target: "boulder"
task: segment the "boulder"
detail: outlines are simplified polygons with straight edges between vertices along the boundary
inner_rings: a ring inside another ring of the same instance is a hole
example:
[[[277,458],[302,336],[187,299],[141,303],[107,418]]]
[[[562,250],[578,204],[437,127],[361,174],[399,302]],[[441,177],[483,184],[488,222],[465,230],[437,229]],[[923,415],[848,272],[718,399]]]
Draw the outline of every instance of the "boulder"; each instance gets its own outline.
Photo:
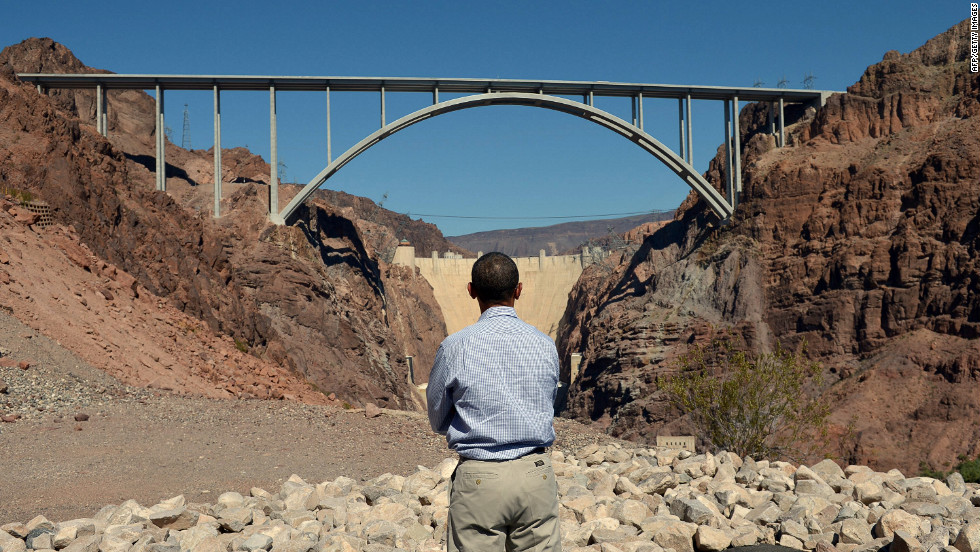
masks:
[[[953,547],[962,552],[980,552],[980,520],[970,522],[960,529],[959,533],[953,543]]]
[[[174,509],[162,510],[150,514],[149,521],[157,527],[177,531],[188,529],[196,524],[200,516],[200,513],[188,509],[184,507]]]
[[[661,528],[653,535],[653,541],[665,549],[672,549],[676,552],[694,552],[693,537],[697,530],[697,526],[687,523],[672,523]]]
[[[364,412],[366,418],[375,418],[381,416],[382,412],[380,408],[374,403],[368,402],[365,406]]]
[[[926,552],[923,546],[919,541],[919,540],[902,530],[895,531],[893,542],[890,544],[889,552]]]
[[[874,526],[873,533],[876,538],[881,538],[892,539],[896,531],[903,531],[907,534],[916,538],[923,533],[922,527],[924,519],[899,509],[892,509],[883,514]]]
[[[732,536],[723,531],[702,525],[698,527],[694,536],[694,546],[697,551],[702,552],[719,552],[728,548],[732,543]]]
[[[140,538],[144,528],[143,524],[138,524],[112,525],[107,526],[102,536],[99,546],[100,552],[128,552],[133,544]]]
[[[249,552],[254,552],[262,550],[270,550],[274,540],[269,536],[258,533],[249,537],[241,544],[241,548]]]

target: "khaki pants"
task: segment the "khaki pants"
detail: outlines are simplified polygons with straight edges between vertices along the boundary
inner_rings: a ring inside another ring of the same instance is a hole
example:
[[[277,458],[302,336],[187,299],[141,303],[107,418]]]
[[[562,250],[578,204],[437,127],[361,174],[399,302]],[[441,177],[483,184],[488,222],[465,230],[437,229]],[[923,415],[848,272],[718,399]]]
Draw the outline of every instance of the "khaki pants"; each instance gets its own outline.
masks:
[[[557,485],[549,453],[538,453],[514,460],[497,462],[462,459],[454,472],[450,488],[447,546],[450,552],[538,551],[561,552],[561,540],[558,513]]]

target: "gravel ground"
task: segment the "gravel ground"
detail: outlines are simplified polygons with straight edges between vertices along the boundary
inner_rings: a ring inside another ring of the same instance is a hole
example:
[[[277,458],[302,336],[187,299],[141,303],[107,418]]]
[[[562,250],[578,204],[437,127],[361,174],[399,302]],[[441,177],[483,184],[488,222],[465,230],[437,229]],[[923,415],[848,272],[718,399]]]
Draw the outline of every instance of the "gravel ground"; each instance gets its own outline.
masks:
[[[344,475],[363,481],[385,473],[408,475],[420,464],[431,468],[450,455],[443,437],[433,434],[423,413],[384,410],[381,416],[369,419],[360,411],[279,401],[221,400],[176,395],[126,386],[80,360],[66,350],[0,310],[0,347],[4,348],[3,358],[31,362],[29,369],[0,368],[0,378],[7,384],[7,392],[0,395],[0,415],[20,414],[19,421],[0,424],[0,523],[25,522],[40,514],[55,522],[94,515],[102,506],[134,499],[147,506],[182,493],[189,502],[212,502],[225,490],[246,493],[251,487],[276,488],[293,473],[315,483]],[[613,442],[612,438],[575,422],[557,419],[558,448],[575,449],[586,444]],[[76,413],[89,415],[88,421],[75,421]]]

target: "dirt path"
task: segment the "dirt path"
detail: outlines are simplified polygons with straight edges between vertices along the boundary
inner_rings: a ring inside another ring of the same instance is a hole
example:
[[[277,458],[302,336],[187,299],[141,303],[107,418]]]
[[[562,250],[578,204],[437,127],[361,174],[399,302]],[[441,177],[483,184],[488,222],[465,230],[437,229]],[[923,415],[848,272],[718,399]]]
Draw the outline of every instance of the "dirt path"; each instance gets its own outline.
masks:
[[[275,401],[236,401],[162,396],[140,401],[111,404],[85,422],[40,420],[4,425],[0,445],[3,451],[0,478],[0,522],[25,521],[41,513],[53,521],[92,516],[103,506],[133,498],[145,506],[182,493],[191,502],[213,502],[222,491],[248,492],[253,485],[275,491],[294,472],[309,481],[319,482],[343,475],[364,480],[387,472],[407,474],[420,465],[432,466],[451,454],[442,439],[428,431],[420,414],[387,413],[369,420],[361,413]]]

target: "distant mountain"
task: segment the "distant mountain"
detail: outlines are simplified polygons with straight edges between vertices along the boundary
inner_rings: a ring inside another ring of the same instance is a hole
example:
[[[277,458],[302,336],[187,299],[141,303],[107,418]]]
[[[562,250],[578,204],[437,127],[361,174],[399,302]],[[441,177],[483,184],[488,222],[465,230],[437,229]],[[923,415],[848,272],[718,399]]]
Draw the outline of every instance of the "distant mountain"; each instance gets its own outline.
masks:
[[[644,223],[672,220],[674,211],[660,211],[623,218],[595,220],[564,223],[550,226],[499,230],[446,237],[449,241],[470,251],[499,251],[514,257],[537,256],[542,249],[549,255],[564,254],[578,251],[579,247],[590,240],[604,237],[610,233],[622,234]]]

